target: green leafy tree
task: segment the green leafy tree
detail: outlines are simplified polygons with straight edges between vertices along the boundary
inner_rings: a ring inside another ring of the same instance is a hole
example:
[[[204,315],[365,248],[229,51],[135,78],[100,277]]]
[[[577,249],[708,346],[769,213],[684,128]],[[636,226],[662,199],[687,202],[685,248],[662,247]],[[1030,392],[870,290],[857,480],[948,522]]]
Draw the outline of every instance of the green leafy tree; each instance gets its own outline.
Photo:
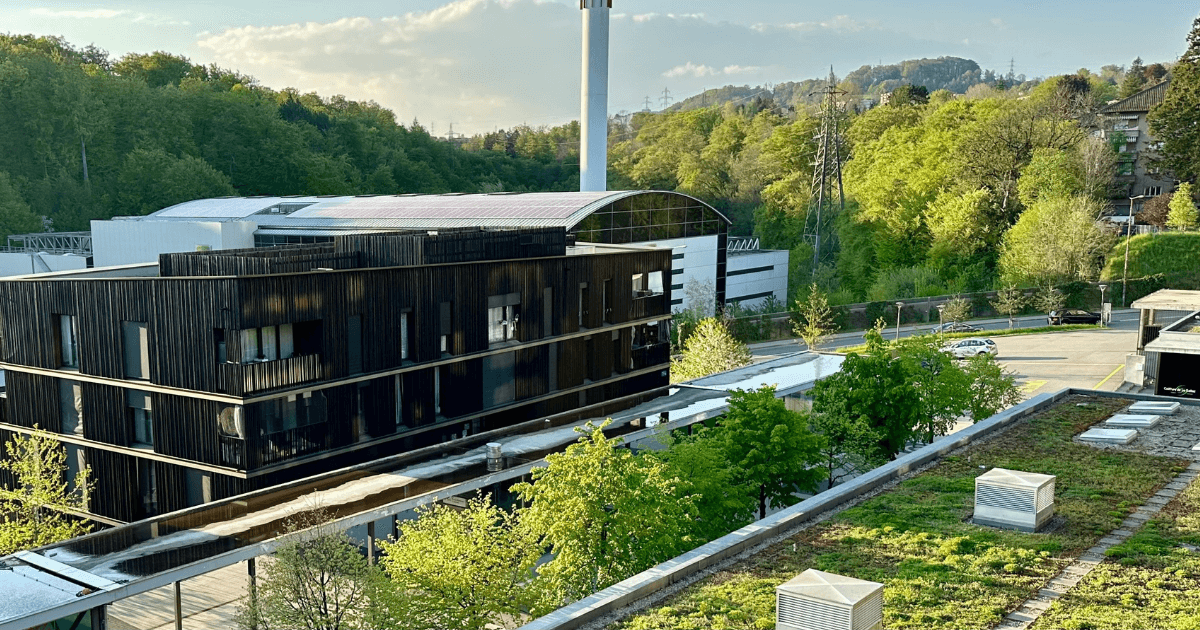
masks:
[[[809,430],[807,415],[788,410],[783,400],[776,397],[774,387],[766,386],[754,391],[735,390],[729,397],[729,408],[723,417],[714,439],[718,440],[726,459],[734,468],[737,478],[756,488],[760,518],[764,518],[767,506],[789,506],[797,502],[796,493],[813,491],[823,475],[818,466],[820,440]]]
[[[809,349],[814,350],[831,335],[837,331],[838,327],[834,321],[833,313],[829,305],[827,295],[821,291],[817,284],[813,283],[809,288],[807,295],[804,299],[796,301],[796,312],[799,317],[799,321],[793,321],[793,331],[805,344]]]
[[[661,460],[666,466],[666,475],[677,480],[676,492],[679,497],[695,497],[697,517],[692,525],[693,537],[697,544],[717,538],[752,522],[757,502],[757,488],[748,484],[726,459],[720,443],[713,437],[718,430],[705,430],[701,435],[674,438],[662,451],[646,451],[645,456]]]
[[[1169,204],[1169,211],[1166,226],[1180,230],[1194,230],[1200,223],[1200,215],[1192,198],[1192,185],[1188,182],[1183,182],[1171,196]]]
[[[1171,83],[1167,89],[1163,102],[1151,110],[1148,116],[1151,133],[1163,143],[1160,152],[1164,163],[1179,180],[1194,181],[1200,174],[1200,16],[1194,20],[1187,38],[1187,49],[1172,69]]]
[[[878,327],[867,333],[867,350],[865,354],[852,353],[847,356],[840,370],[817,383],[811,392],[814,412],[842,418],[849,422],[860,421],[877,434],[876,455],[884,459],[894,459],[914,435],[920,420],[921,400],[902,361],[892,355]]]
[[[707,318],[697,324],[694,332],[683,341],[682,356],[678,359],[673,359],[671,363],[671,382],[677,382],[695,379],[712,374],[738,368],[749,364],[751,360],[750,352],[746,345],[733,337],[723,323],[715,318]]]
[[[1027,209],[1004,237],[999,263],[1004,282],[1016,284],[1043,284],[1095,279],[1104,255],[1112,246],[1115,236],[1096,224],[1102,209],[1098,203],[1089,197],[1078,195],[1066,198],[1041,199]]]
[[[31,211],[7,173],[0,172],[0,238],[4,238],[9,235],[41,231],[41,222]]]
[[[211,197],[234,195],[235,191],[226,175],[218,171],[201,159],[190,156],[178,158],[159,149],[136,149],[128,155],[117,178],[120,188],[117,195],[124,213],[144,215],[182,202]]]
[[[69,516],[67,512],[87,512],[88,496],[92,487],[90,469],[84,467],[72,479],[67,477],[67,453],[62,444],[45,432],[39,430],[30,435],[14,434],[4,447],[8,457],[0,461],[0,468],[11,476],[13,486],[0,485],[0,510],[4,519],[0,529],[0,554],[5,555],[79,536],[91,530],[86,521]]]
[[[1065,306],[1066,298],[1065,294],[1055,286],[1047,284],[1040,288],[1035,294],[1033,298],[1034,306],[1040,311],[1048,313],[1061,310]]]
[[[618,448],[620,440],[608,440],[602,432],[607,423],[599,427],[589,424],[581,432],[585,434],[563,452],[546,456],[547,467],[533,469],[530,482],[514,485],[512,491],[530,505],[519,514],[523,525],[539,536],[553,559],[537,568],[544,600],[533,609],[540,615],[617,582],[696,546],[688,533],[696,516],[694,500],[677,492],[678,481],[669,477],[665,464],[655,459],[632,454],[628,449]]]
[[[1071,151],[1041,148],[1034,151],[1031,162],[1022,169],[1017,185],[1019,199],[1028,207],[1041,199],[1059,198],[1067,197],[1081,193],[1084,187],[1084,180],[1081,165]]]
[[[1015,316],[1022,311],[1027,302],[1027,298],[1023,290],[1019,289],[1016,285],[1009,284],[998,290],[996,299],[990,302],[996,311],[1007,318],[1010,330],[1015,324]]]
[[[129,53],[112,65],[112,70],[117,74],[124,77],[137,78],[144,80],[151,87],[161,87],[169,85],[179,86],[183,79],[193,73],[193,66],[187,58],[160,51],[148,54]]]
[[[327,519],[319,511],[310,517],[287,523],[292,537],[275,551],[274,555],[262,563],[255,593],[243,601],[237,612],[237,620],[240,628],[268,630],[364,630],[382,627],[416,627],[390,614],[388,605],[395,597],[391,584],[378,568],[369,566],[356,545],[342,532],[334,531],[319,523]]]
[[[819,461],[829,488],[847,476],[859,474],[879,463],[879,434],[870,427],[865,417],[849,414],[833,414],[814,411],[809,417],[810,429],[820,438],[818,452]]]
[[[397,541],[379,543],[384,553],[380,563],[388,576],[405,594],[406,618],[420,621],[423,627],[480,630],[502,618],[517,618],[534,602],[532,570],[541,553],[537,537],[520,525],[514,513],[492,504],[486,495],[470,499],[465,510],[439,505],[419,509],[417,519],[401,523]]]
[[[1023,396],[1014,376],[989,355],[979,355],[963,362],[960,366],[970,384],[966,412],[974,422],[978,422],[1020,402]]]
[[[942,311],[942,319],[946,322],[961,322],[970,318],[972,309],[970,301],[955,294],[950,300],[945,302]]]

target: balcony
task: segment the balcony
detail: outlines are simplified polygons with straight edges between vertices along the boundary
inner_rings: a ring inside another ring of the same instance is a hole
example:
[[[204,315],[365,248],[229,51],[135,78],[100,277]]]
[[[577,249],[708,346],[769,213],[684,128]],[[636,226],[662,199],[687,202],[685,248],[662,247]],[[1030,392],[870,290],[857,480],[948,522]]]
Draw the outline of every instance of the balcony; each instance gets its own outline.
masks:
[[[244,396],[257,392],[297,385],[323,378],[323,373],[320,354],[309,354],[277,360],[243,364],[235,363],[222,363],[217,366],[222,391],[233,396]]]
[[[666,342],[633,348],[632,353],[633,369],[637,370],[656,366],[669,363],[670,359],[670,344]]]
[[[283,462],[293,458],[330,449],[331,444],[330,435],[325,422],[298,427],[245,440],[233,437],[220,436],[220,456],[222,465],[241,470],[251,470]]]

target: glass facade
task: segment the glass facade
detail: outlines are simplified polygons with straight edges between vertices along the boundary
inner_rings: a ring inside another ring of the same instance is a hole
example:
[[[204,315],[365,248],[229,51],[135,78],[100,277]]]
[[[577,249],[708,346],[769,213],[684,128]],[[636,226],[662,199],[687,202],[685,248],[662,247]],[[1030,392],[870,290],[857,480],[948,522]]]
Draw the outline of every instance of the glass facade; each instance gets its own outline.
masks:
[[[256,234],[254,236],[254,247],[267,247],[280,245],[310,244],[315,243],[333,243],[334,236],[294,235],[270,234]]]
[[[649,192],[620,199],[595,211],[572,229],[579,242],[622,244],[723,234],[727,233],[727,221],[715,211],[701,202],[684,195],[667,192]]]

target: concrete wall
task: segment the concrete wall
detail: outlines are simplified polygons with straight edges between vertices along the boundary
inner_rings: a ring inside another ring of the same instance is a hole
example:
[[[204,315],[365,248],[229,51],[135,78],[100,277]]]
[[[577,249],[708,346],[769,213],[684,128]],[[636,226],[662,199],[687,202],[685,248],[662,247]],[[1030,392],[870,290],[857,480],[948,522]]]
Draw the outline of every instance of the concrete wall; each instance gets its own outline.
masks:
[[[83,269],[87,268],[87,257],[75,254],[58,254],[15,252],[0,253],[0,276],[9,276],[35,274],[69,270]]]
[[[672,287],[672,312],[692,308],[693,304],[687,299],[684,289],[689,281],[710,282],[715,293],[716,287],[718,236],[707,236],[655,241],[649,243],[661,248],[679,248],[674,250],[674,256],[683,256],[672,260],[673,275],[663,282]],[[714,312],[715,302],[707,305],[706,311],[709,315]]]
[[[96,267],[152,262],[157,262],[159,254],[164,253],[196,251],[200,246],[214,249],[232,249],[254,247],[253,235],[258,225],[250,221],[179,221],[143,219],[130,220],[92,221],[93,262]]]
[[[727,259],[726,299],[727,303],[736,302],[745,307],[759,307],[767,297],[762,293],[771,293],[783,304],[787,304],[789,252],[785,250],[758,250],[743,252],[730,252]],[[737,273],[741,270],[768,268],[750,273]],[[746,296],[759,296],[746,299],[741,299]]]

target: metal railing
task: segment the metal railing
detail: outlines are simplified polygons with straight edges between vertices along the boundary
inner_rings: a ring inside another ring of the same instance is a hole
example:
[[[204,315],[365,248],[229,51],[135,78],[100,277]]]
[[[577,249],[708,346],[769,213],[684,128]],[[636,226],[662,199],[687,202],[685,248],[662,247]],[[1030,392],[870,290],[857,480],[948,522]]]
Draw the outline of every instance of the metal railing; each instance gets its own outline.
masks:
[[[251,393],[285,387],[323,378],[321,358],[319,354],[309,354],[283,359],[253,363],[220,363],[218,369],[222,388],[225,393],[237,396],[244,396]]]

